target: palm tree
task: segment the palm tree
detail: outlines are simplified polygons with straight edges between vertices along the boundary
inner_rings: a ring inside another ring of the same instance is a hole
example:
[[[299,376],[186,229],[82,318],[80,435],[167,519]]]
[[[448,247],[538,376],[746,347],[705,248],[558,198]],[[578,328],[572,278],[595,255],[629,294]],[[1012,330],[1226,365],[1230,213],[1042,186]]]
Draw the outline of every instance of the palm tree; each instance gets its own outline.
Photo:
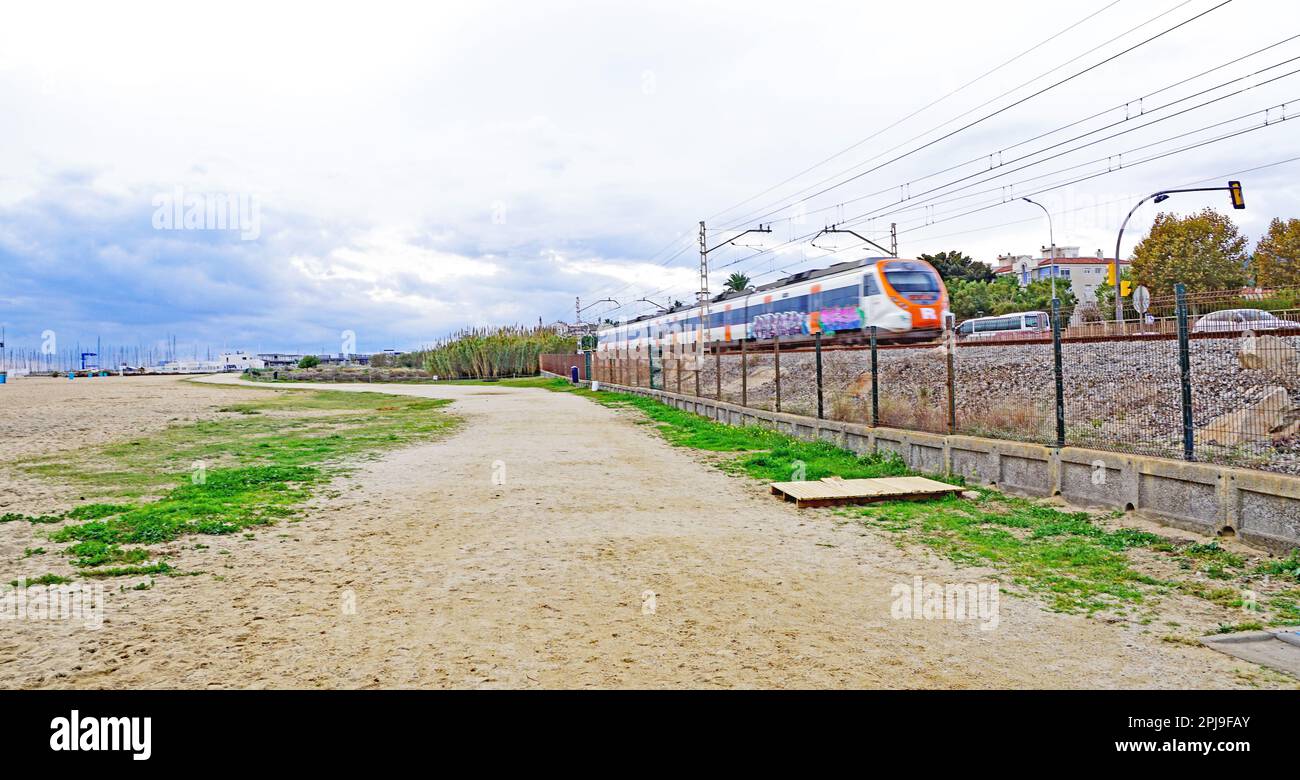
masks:
[[[724,288],[729,290],[738,292],[743,291],[749,287],[751,281],[749,277],[739,271],[731,274],[725,283]]]

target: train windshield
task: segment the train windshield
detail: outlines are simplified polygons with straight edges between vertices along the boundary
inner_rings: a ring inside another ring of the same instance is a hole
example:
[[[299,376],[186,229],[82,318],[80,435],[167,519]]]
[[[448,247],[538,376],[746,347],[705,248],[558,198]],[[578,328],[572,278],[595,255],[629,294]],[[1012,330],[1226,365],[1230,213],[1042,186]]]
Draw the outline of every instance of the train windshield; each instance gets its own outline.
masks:
[[[925,269],[900,267],[895,269],[887,267],[885,271],[886,278],[890,286],[900,294],[915,293],[939,293],[939,280],[937,276]]]

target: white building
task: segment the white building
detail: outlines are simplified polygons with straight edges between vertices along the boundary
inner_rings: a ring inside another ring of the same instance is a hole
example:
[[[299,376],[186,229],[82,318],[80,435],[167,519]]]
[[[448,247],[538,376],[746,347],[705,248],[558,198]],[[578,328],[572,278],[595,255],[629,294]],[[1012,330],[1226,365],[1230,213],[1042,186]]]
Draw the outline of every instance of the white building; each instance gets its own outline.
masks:
[[[221,353],[219,361],[225,371],[244,371],[250,369],[260,369],[265,367],[264,361],[248,352],[242,352]]]
[[[1079,247],[1056,247],[1054,258],[1049,248],[1043,247],[1039,257],[1027,255],[1009,255],[999,256],[993,272],[1000,276],[1013,275],[1022,288],[1034,281],[1049,279],[1054,276],[1061,282],[1069,284],[1079,304],[1096,302],[1095,290],[1098,286],[1107,283],[1109,270],[1113,261],[1099,249],[1096,256],[1080,257]],[[1132,264],[1129,260],[1120,261],[1121,272]]]

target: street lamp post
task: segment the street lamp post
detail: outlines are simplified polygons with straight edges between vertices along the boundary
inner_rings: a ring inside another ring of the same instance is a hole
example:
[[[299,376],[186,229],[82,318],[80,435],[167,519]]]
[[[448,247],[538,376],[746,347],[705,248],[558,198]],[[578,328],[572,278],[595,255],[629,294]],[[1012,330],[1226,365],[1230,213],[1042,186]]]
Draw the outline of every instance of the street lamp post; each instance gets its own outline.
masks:
[[[1041,204],[1025,196],[1022,200],[1033,205],[1037,206],[1042,209],[1047,217],[1049,224],[1050,256],[1051,260],[1050,271],[1052,300],[1057,298],[1056,289],[1056,283],[1057,269],[1055,261],[1056,259],[1056,252],[1054,238],[1054,231],[1050,212]]]
[[[1127,222],[1142,205],[1150,199],[1159,204],[1175,193],[1229,191],[1232,207],[1239,210],[1245,208],[1241,183],[1237,181],[1229,181],[1227,187],[1171,189],[1159,191],[1145,197],[1134,206],[1121,224],[1117,238],[1115,254],[1112,264],[1115,288],[1115,321],[1118,328],[1123,321],[1123,306],[1121,293],[1120,264],[1120,254],[1122,238]]]

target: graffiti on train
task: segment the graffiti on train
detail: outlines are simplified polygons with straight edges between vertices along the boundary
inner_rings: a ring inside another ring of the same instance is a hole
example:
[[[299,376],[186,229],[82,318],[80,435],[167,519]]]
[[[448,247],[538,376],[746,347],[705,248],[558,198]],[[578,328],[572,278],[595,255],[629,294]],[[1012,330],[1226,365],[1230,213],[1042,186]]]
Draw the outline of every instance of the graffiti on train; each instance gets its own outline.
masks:
[[[863,321],[862,311],[855,307],[838,307],[821,310],[810,315],[798,311],[764,314],[754,317],[751,326],[752,337],[758,339],[769,339],[775,336],[788,337],[811,334],[819,332],[830,334],[840,331],[861,328]]]

